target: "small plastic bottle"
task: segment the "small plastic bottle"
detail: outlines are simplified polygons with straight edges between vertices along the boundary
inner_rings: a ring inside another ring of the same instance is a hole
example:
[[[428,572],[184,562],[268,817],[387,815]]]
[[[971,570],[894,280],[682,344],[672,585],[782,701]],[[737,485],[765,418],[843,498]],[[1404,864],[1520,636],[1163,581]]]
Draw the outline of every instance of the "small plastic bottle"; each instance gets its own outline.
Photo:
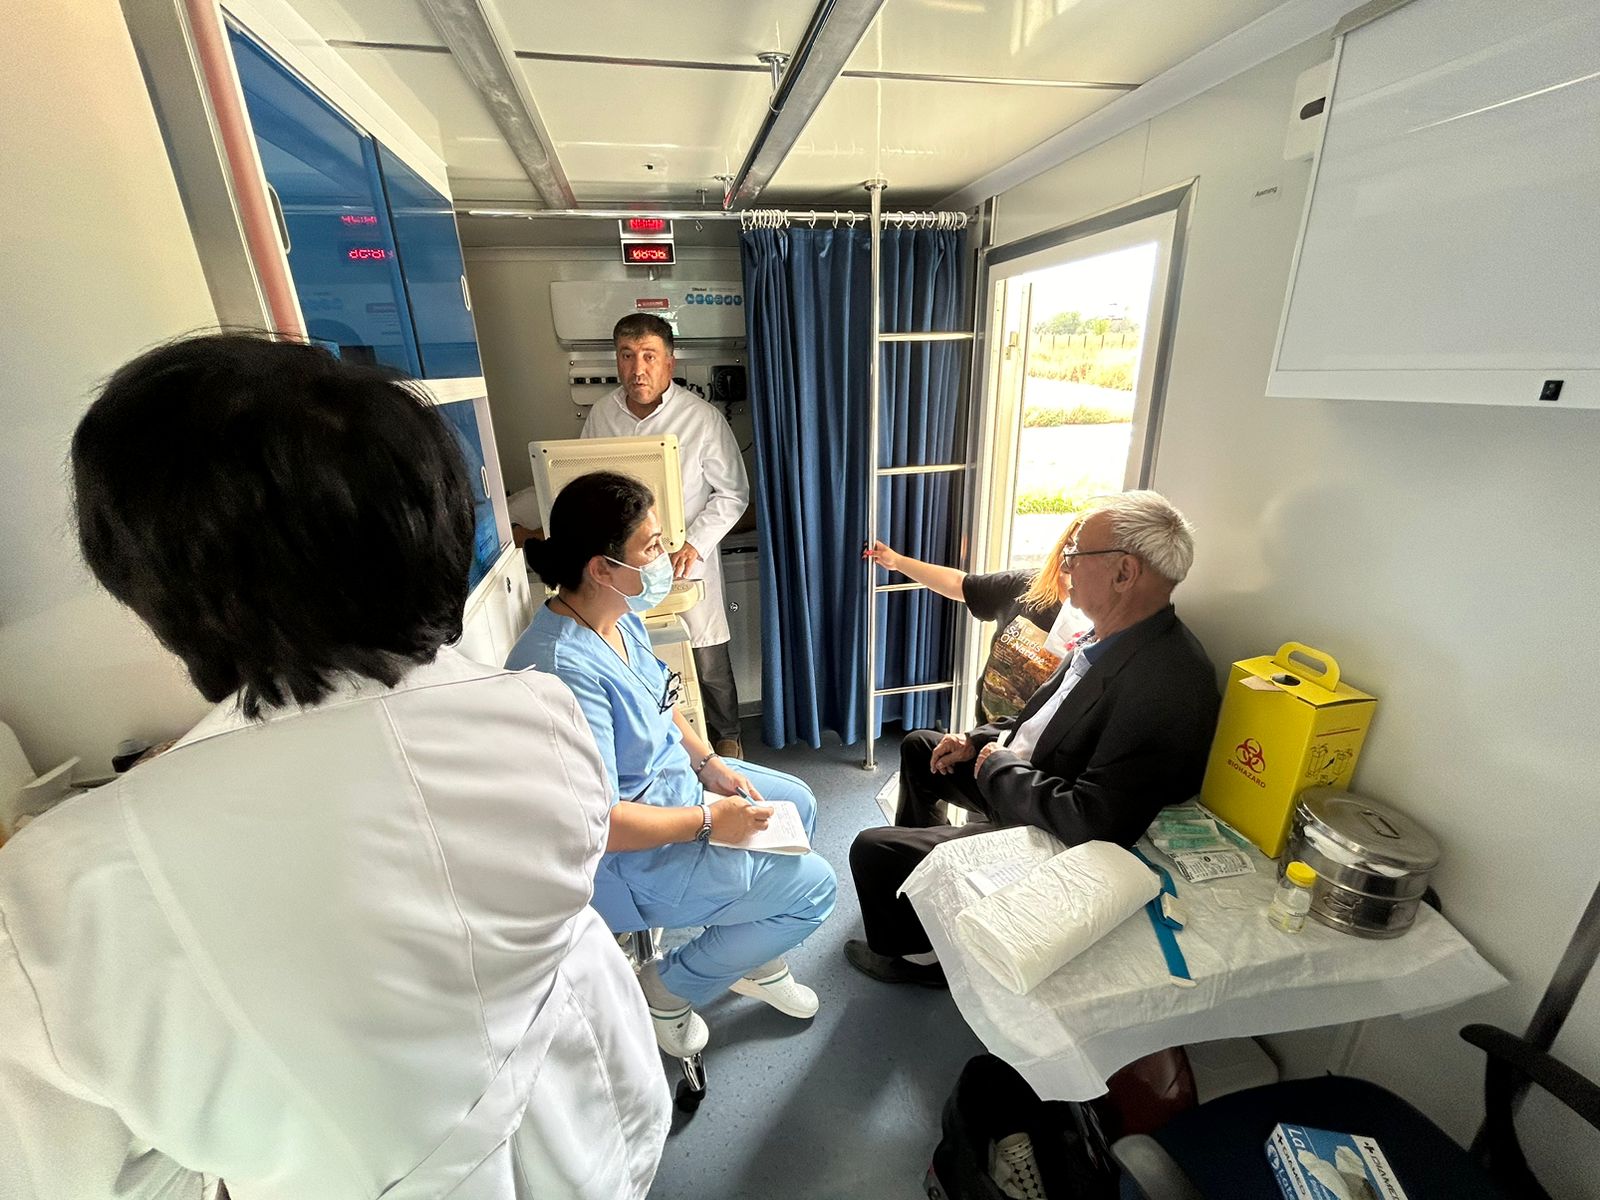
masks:
[[[1267,912],[1267,919],[1273,926],[1287,933],[1297,933],[1303,930],[1312,900],[1312,890],[1317,878],[1317,872],[1303,861],[1292,861],[1287,867]]]

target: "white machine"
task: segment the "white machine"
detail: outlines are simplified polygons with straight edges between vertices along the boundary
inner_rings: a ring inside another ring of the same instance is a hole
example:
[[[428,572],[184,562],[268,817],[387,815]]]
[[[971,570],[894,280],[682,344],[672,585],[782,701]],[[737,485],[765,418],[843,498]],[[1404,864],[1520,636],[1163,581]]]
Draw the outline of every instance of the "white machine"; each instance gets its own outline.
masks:
[[[603,469],[636,477],[653,491],[666,549],[671,553],[683,547],[686,531],[677,435],[669,434],[658,437],[572,439],[529,443],[529,453],[542,526],[548,530],[551,510],[557,495],[566,484],[579,476]],[[683,679],[683,691],[678,705],[701,738],[707,736],[689,632],[679,615],[704,598],[704,584],[698,580],[677,580],[665,600],[643,617],[656,656]]]

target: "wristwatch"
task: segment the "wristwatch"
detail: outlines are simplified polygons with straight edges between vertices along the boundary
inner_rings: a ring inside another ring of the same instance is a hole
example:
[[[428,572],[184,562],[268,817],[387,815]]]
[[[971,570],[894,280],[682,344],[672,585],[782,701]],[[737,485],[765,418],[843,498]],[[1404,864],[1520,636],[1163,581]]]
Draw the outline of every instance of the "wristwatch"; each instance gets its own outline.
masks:
[[[708,842],[712,831],[712,814],[710,805],[702,802],[699,806],[702,811],[703,817],[702,826],[695,840],[699,842]]]

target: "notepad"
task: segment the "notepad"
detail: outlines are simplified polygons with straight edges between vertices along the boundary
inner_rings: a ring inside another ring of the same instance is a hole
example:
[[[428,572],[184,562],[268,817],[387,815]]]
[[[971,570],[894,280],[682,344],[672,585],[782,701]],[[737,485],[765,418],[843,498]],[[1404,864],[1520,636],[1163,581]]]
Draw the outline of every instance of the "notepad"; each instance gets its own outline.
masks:
[[[713,835],[710,843],[716,846],[778,854],[801,855],[811,852],[810,843],[796,805],[792,802],[768,800],[761,802],[774,810],[766,828],[755,832],[746,840],[739,842],[722,841]],[[707,803],[712,803],[725,797],[707,792],[705,798]]]

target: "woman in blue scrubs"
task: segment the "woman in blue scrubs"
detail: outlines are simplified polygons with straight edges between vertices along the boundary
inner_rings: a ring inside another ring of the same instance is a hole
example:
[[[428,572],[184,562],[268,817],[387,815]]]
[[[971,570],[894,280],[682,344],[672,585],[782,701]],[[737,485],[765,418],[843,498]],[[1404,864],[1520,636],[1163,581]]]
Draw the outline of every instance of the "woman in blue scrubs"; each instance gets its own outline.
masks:
[[[598,471],[572,481],[556,496],[544,541],[529,541],[524,548],[531,566],[559,594],[540,609],[507,660],[512,669],[532,667],[557,675],[572,690],[589,724],[614,790],[608,846],[597,875],[594,904],[616,933],[652,927],[707,927],[700,935],[648,965],[639,973],[660,1048],[675,1057],[697,1053],[707,1044],[708,1028],[693,1008],[729,990],[761,1000],[792,1017],[809,1019],[819,1008],[815,993],[795,980],[782,957],[825,920],[835,903],[835,872],[819,854],[787,855],[727,848],[710,842],[740,842],[766,825],[772,811],[763,801],[792,801],[810,837],[816,818],[815,799],[803,782],[792,776],[716,755],[676,708],[678,680],[654,655],[640,615],[658,605],[670,589],[673,574],[650,489],[629,476]]]

